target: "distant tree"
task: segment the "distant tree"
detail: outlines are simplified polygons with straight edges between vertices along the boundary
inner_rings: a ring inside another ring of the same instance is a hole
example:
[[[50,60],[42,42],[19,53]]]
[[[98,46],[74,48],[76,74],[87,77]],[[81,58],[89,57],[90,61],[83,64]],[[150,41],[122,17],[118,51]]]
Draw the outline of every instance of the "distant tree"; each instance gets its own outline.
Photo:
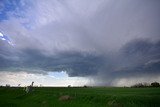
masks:
[[[130,86],[134,88],[144,87],[145,86],[141,83],[137,83],[137,84]]]
[[[10,84],[6,84],[6,87],[10,87]]]
[[[68,85],[68,87],[71,87],[71,85]]]
[[[150,83],[145,82],[143,83],[144,87],[149,87],[150,85]]]
[[[87,88],[87,86],[85,85],[82,87]]]
[[[150,86],[155,87],[159,87],[160,85],[158,82],[154,82],[150,84],[152,85]]]

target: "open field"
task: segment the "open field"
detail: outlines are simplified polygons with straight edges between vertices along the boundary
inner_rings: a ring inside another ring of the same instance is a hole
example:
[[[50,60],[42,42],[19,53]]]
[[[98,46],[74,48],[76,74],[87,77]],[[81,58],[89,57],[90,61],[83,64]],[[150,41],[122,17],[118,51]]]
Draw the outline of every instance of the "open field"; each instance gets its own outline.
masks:
[[[160,107],[160,88],[124,88],[108,87],[104,87],[80,88],[72,87],[68,88],[62,87],[38,87],[34,88],[32,92],[26,94],[23,88],[7,88],[1,87],[0,90],[0,107]]]

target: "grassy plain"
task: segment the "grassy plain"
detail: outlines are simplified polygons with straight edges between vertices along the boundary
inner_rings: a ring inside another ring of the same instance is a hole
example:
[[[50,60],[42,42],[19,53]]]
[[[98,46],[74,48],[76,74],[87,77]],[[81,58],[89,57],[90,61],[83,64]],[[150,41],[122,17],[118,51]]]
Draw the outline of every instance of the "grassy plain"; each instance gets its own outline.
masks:
[[[79,87],[69,87],[71,88],[63,87],[38,87],[34,88],[32,92],[26,94],[23,88],[16,88],[12,87],[8,88],[1,87],[0,90],[0,107],[160,107],[160,88],[134,88],[104,87],[89,87],[85,88]],[[69,98],[65,100],[59,100],[61,99],[59,98],[65,96],[69,96]]]

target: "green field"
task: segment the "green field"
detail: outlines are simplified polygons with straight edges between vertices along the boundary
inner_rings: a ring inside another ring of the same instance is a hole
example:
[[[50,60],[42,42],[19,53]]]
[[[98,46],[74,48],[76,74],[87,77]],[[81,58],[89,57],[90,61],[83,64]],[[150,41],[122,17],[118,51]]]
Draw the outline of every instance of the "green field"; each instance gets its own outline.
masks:
[[[34,88],[32,92],[26,94],[23,88],[7,88],[1,87],[0,90],[0,107],[160,107],[160,88],[126,88],[108,87],[104,87],[80,88],[73,87],[69,88],[61,87],[40,87]],[[69,98],[67,99],[62,99],[60,98],[64,96],[69,96]]]

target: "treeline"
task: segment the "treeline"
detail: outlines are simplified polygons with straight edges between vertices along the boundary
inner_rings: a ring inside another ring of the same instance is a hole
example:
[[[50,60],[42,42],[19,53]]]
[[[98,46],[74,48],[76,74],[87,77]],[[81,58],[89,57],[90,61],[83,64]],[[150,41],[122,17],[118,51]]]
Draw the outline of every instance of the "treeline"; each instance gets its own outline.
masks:
[[[143,82],[145,83],[138,83],[131,86],[133,88],[140,88],[143,87],[141,88],[146,87],[160,87],[160,83],[156,82],[149,83]]]

